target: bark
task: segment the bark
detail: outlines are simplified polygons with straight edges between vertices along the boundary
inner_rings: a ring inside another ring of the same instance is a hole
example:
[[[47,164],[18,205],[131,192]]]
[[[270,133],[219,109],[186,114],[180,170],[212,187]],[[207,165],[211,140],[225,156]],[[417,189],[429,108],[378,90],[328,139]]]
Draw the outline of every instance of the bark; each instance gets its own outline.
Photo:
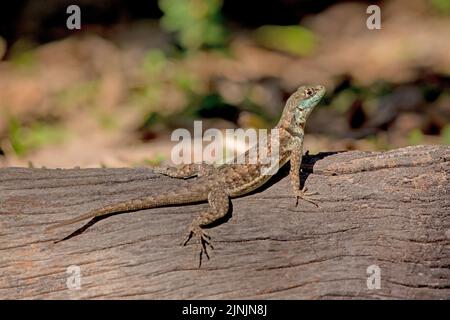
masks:
[[[266,186],[250,195],[233,200],[229,216],[220,224],[209,229],[215,248],[209,261],[204,259],[202,267],[198,269],[198,249],[195,245],[179,246],[190,222],[201,210],[208,208],[206,203],[152,209],[114,215],[90,225],[84,232],[66,241],[54,243],[85,223],[44,231],[52,223],[77,216],[89,210],[119,201],[168,190],[179,184],[195,183],[195,179],[184,181],[153,174],[151,169],[84,169],[62,170],[11,168],[0,169],[0,298],[15,299],[79,299],[132,298],[171,299],[208,299],[212,298],[245,299],[399,298],[418,299],[450,298],[450,198],[449,194],[450,146],[418,146],[377,153],[352,152],[324,153],[313,156],[305,156],[302,179],[309,190],[318,193],[315,198],[320,207],[301,201],[297,207],[290,188],[287,168],[283,168]],[[76,284],[76,272],[80,271],[81,289],[68,289]],[[381,288],[375,288],[378,270]]]

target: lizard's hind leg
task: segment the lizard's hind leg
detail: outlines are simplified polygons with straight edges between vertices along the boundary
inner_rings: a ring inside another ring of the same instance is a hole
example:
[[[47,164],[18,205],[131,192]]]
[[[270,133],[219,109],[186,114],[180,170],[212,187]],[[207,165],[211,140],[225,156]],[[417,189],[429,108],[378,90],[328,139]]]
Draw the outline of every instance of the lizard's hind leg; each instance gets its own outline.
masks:
[[[211,173],[216,169],[212,164],[210,164],[203,162],[202,163],[198,163],[184,164],[177,166],[172,167],[164,166],[152,168],[154,172],[165,175],[175,178],[187,179],[195,176],[199,177],[207,175]]]
[[[214,249],[211,243],[211,238],[202,228],[206,226],[225,216],[229,209],[229,195],[222,189],[215,189],[210,192],[208,196],[208,200],[210,207],[206,212],[204,212],[193,220],[190,226],[188,234],[183,243],[185,246],[193,236],[198,237],[198,245],[200,246],[199,261],[199,268],[201,265],[202,257],[204,253],[209,260],[209,256],[207,250],[207,245],[212,249]]]

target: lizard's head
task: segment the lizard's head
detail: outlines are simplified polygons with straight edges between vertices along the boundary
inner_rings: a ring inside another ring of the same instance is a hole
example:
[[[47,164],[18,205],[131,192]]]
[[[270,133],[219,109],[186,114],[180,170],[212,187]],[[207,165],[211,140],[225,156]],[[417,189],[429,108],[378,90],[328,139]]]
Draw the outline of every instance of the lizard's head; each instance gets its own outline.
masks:
[[[304,126],[304,123],[311,112],[325,94],[325,87],[321,85],[308,85],[299,87],[288,99],[279,124],[280,126],[285,127],[296,128],[294,127]]]
[[[314,86],[303,86],[299,87],[295,93],[288,99],[292,101],[292,106],[304,110],[311,109],[316,106],[321,99],[325,95],[325,90],[324,86],[320,85]]]

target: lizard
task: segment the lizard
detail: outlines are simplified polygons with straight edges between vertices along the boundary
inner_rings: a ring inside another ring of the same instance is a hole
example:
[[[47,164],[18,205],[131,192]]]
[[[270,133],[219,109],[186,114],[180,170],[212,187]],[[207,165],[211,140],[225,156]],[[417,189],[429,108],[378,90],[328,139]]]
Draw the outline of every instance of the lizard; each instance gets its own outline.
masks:
[[[234,163],[233,159],[217,167],[203,163],[186,164],[179,167],[157,168],[153,172],[176,178],[185,178],[197,177],[192,184],[177,188],[168,193],[148,196],[117,203],[90,211],[72,219],[61,222],[47,228],[51,229],[89,219],[97,218],[111,214],[134,211],[172,205],[180,205],[208,201],[210,208],[193,219],[182,245],[187,245],[193,236],[197,237],[200,248],[199,266],[200,268],[203,254],[209,259],[207,248],[214,249],[211,242],[211,238],[204,228],[225,216],[229,211],[230,199],[250,193],[264,184],[271,178],[271,174],[262,174],[263,163],[267,163],[266,159],[259,158],[253,163],[249,163],[250,148],[244,155],[244,163]],[[306,187],[300,189],[300,171],[303,153],[304,129],[308,117],[314,108],[325,94],[325,88],[320,85],[309,85],[299,87],[287,100],[278,124],[273,128],[278,130],[278,154],[277,161],[270,164],[274,173],[285,164],[290,161],[290,180],[297,207],[299,198],[309,202],[318,205],[308,197],[316,193],[307,192]],[[275,146],[268,142],[269,155]],[[69,239],[75,232],[58,242]],[[253,148],[261,147],[257,145]]]

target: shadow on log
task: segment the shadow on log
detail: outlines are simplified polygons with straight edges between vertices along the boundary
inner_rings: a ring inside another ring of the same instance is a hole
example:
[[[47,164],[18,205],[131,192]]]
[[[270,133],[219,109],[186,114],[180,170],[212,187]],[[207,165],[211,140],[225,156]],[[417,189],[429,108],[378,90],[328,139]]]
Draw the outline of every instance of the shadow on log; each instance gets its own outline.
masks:
[[[98,298],[205,299],[213,298],[244,299],[402,298],[415,299],[450,298],[450,146],[418,146],[378,153],[348,152],[304,157],[304,168],[307,189],[320,193],[315,197],[320,208],[303,201],[296,207],[285,168],[264,188],[247,196],[232,200],[233,206],[229,221],[208,230],[215,246],[209,261],[204,261],[201,269],[197,268],[197,251],[195,246],[180,247],[180,243],[192,218],[208,205],[200,204],[152,209],[110,216],[87,228],[83,233],[63,242],[54,243],[85,223],[68,226],[49,232],[45,230],[49,225],[111,203],[154,193],[164,192],[182,183],[195,183],[195,179],[182,181],[154,174],[150,169],[84,169],[62,170],[11,168],[0,169],[0,298],[15,299],[89,299]],[[77,274],[81,282],[77,290]]]

